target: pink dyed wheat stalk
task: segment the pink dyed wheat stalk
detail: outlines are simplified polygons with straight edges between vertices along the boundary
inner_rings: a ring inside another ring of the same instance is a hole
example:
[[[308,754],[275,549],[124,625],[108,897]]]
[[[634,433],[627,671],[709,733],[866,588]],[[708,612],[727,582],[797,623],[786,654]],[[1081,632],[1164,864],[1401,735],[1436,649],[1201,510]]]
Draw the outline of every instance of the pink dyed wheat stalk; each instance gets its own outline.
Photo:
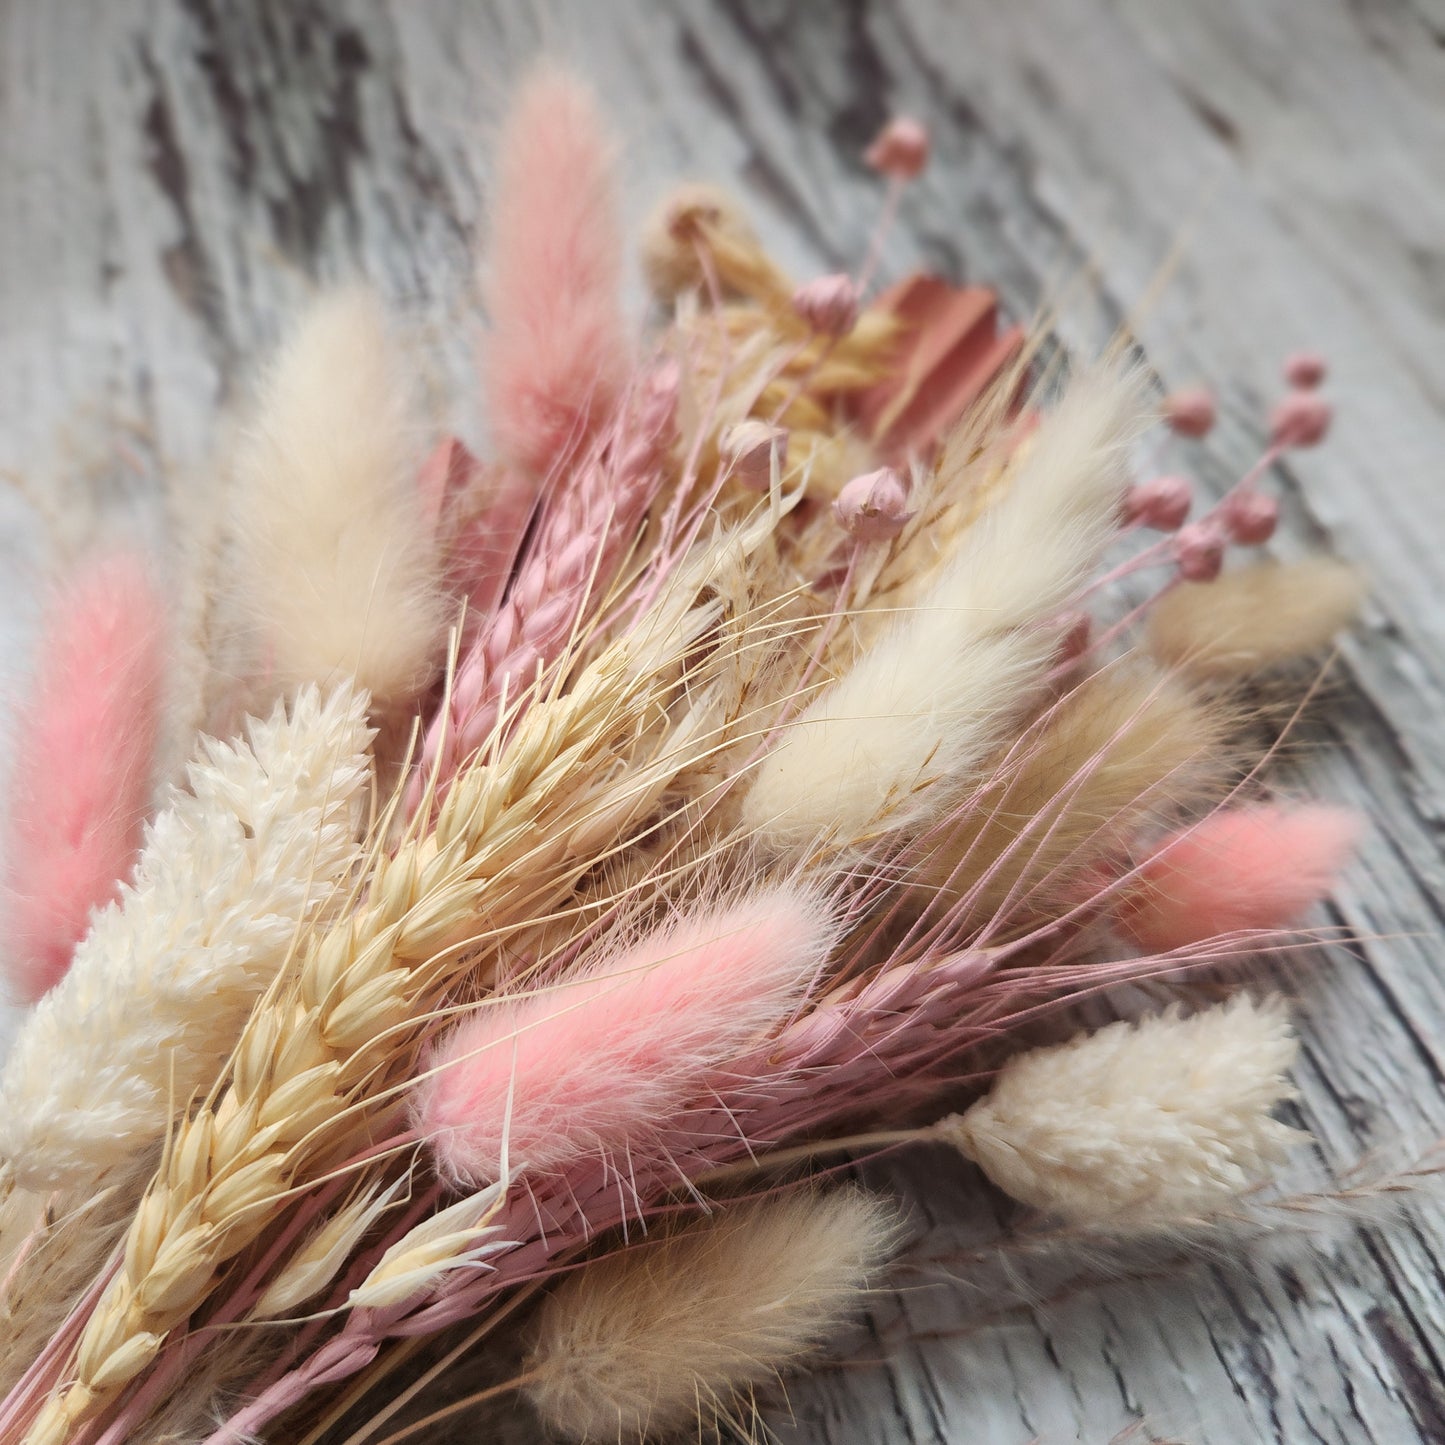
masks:
[[[677,394],[676,373],[665,367],[644,380],[635,403],[625,406],[608,434],[597,442],[572,476],[565,478],[547,508],[540,530],[493,621],[476,639],[457,667],[448,705],[425,732],[420,770],[412,782],[409,803],[415,808],[430,777],[442,785],[491,737],[505,701],[524,693],[567,647],[587,608],[602,598],[617,566],[663,480],[663,463],[672,441]]]

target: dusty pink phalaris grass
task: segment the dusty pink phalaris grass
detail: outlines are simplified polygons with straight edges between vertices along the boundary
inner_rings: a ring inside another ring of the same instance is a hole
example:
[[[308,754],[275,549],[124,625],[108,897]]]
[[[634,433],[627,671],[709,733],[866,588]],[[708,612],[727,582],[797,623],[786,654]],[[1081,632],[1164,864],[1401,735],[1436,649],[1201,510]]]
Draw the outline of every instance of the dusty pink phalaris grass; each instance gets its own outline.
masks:
[[[817,278],[798,287],[792,298],[792,306],[799,316],[814,330],[824,336],[839,337],[846,335],[852,330],[858,319],[860,300],[857,284],[847,274],[838,273]]]
[[[1215,520],[1207,518],[1181,528],[1171,540],[1171,551],[1177,565],[1179,576],[1186,581],[1203,583],[1215,580],[1222,570],[1227,539],[1222,529]]]
[[[1327,434],[1333,419],[1333,409],[1330,403],[1311,390],[1297,390],[1290,393],[1274,406],[1270,414],[1271,445],[1276,448],[1309,448],[1320,444]]]
[[[1323,383],[1328,373],[1328,365],[1324,356],[1317,352],[1308,350],[1293,353],[1286,360],[1282,369],[1284,377],[1291,387],[1301,390],[1313,390]]]
[[[165,614],[143,559],[133,551],[118,549],[84,559],[51,599],[38,641],[39,663],[34,683],[14,723],[14,756],[6,844],[9,984],[16,997],[32,1002],[62,978],[95,908],[111,900],[137,855],[150,791],[164,680]]]
[[[1145,949],[1162,953],[1240,930],[1278,930],[1296,925],[1308,909],[1327,895],[1355,846],[1360,830],[1359,818],[1347,809],[1322,805],[1253,805],[1220,810],[1194,826],[1166,838],[1142,867],[1116,912],[1123,930]]]
[[[779,472],[786,464],[790,433],[785,429],[757,419],[750,418],[734,424],[722,435],[720,446],[720,455],[730,474],[750,490],[762,493],[769,492],[775,465]]]
[[[1279,517],[1279,504],[1274,498],[1253,490],[1244,490],[1235,493],[1226,499],[1221,508],[1221,520],[1231,540],[1244,545],[1261,545],[1272,537],[1277,528]]]
[[[880,174],[902,180],[914,179],[925,167],[930,153],[930,138],[928,130],[922,122],[907,116],[896,116],[885,125],[864,153],[865,164]]]

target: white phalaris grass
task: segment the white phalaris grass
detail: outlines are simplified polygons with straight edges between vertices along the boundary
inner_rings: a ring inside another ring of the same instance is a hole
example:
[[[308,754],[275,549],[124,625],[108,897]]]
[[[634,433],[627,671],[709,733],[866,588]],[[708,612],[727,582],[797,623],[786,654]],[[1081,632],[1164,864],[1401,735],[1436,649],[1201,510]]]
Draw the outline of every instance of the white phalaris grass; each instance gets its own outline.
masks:
[[[892,1207],[858,1190],[808,1191],[740,1204],[663,1237],[601,1257],[565,1279],[544,1302],[537,1320],[525,1391],[551,1430],[573,1441],[649,1438],[715,1421],[756,1386],[823,1348],[859,1308],[861,1293],[899,1245],[899,1221]]]
[[[92,1185],[107,1170],[162,1139],[174,1114],[217,1075],[255,1001],[283,967],[302,927],[330,915],[346,893],[362,852],[358,841],[370,768],[366,693],[344,685],[324,700],[314,688],[303,689],[289,711],[279,704],[267,720],[250,722],[248,743],[203,740],[201,756],[189,766],[190,793],[178,793],[151,826],[135,876],[115,903],[97,916],[68,973],[28,1017],[0,1077],[0,1151],[22,1188],[47,1189]]]
[[[936,1126],[935,1133],[980,1165],[993,1182],[1012,1196],[1071,1223],[1118,1232],[1141,1232],[1183,1224],[1218,1213],[1259,1180],[1305,1135],[1271,1116],[1275,1105],[1295,1095],[1286,1077],[1298,1049],[1284,1007],[1276,997],[1258,1004],[1244,994],[1185,1019],[1175,1008],[1137,1023],[1119,1022],[1057,1046],[1035,1049],[1009,1059],[985,1099]]]
[[[950,791],[966,784],[1035,694],[1059,646],[1057,631],[1047,625],[1080,589],[1116,531],[1128,478],[1128,449],[1138,427],[1138,381],[1131,373],[1101,371],[1076,381],[1030,441],[1008,491],[965,532],[957,551],[920,603],[796,720],[761,766],[742,806],[745,827],[778,845],[796,847],[824,838],[844,843],[915,825],[940,806],[946,782]]]

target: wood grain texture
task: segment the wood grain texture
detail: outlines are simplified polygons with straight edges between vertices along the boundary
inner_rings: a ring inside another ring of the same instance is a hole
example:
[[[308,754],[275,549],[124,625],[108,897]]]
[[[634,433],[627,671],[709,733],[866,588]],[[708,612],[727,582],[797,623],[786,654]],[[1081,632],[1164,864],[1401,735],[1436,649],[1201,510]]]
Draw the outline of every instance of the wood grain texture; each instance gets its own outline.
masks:
[[[634,215],[679,176],[714,176],[740,189],[781,261],[803,274],[860,257],[879,196],[857,153],[895,107],[917,112],[935,127],[936,162],[908,198],[884,263],[893,274],[918,261],[998,287],[1017,316],[1052,302],[1065,344],[1087,350],[1128,317],[1164,384],[1205,379],[1222,387],[1223,417],[1199,464],[1216,489],[1250,459],[1283,351],[1308,343],[1329,354],[1341,416],[1328,446],[1287,467],[1280,556],[1321,549],[1355,560],[1374,580],[1374,598],[1300,750],[1312,791],[1364,808],[1374,828],[1331,913],[1368,939],[1350,954],[1287,969],[1306,1039],[1298,1117],[1319,1140],[1286,1183],[1310,1190],[1365,1153],[1404,1162],[1445,1133],[1445,984],[1440,947],[1445,819],[1445,576],[1445,11],[1436,0],[794,0],[642,0],[547,5],[451,0],[10,0],[0,13],[0,465],[28,488],[0,494],[0,561],[9,579],[0,665],[18,674],[48,539],[80,536],[94,514],[160,531],[159,496],[205,486],[217,415],[315,282],[359,272],[376,280],[412,323],[440,419],[475,439],[479,424],[467,377],[475,314],[470,247],[486,193],[486,141],[517,67],[542,47],[571,57],[594,78],[622,128]],[[991,1241],[1012,1216],[961,1164],[921,1155],[872,1172],[911,1196],[930,1257],[883,1296],[850,1363],[797,1386],[776,1430],[798,1444],[1163,1440],[1209,1445],[1445,1441],[1445,1217],[1435,1201],[1377,1225],[1169,1257],[999,1254]],[[990,1315],[1007,1285],[1017,1308]]]

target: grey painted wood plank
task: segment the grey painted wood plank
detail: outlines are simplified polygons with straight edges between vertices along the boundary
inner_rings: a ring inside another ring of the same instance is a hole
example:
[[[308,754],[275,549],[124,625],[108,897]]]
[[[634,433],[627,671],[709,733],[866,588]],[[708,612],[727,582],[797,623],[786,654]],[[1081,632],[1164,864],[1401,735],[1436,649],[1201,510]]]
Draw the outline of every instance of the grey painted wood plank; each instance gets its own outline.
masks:
[[[1291,1169],[1289,1188],[1313,1189],[1367,1149],[1402,1159],[1445,1132],[1445,989],[1439,950],[1445,818],[1445,610],[1439,603],[1445,445],[1445,20],[1429,2],[1066,0],[797,4],[768,0],[481,5],[472,0],[111,0],[21,0],[0,12],[0,463],[56,499],[68,535],[85,528],[84,492],[104,498],[106,525],[139,506],[153,532],[159,486],[204,486],[216,415],[315,282],[355,272],[375,278],[416,329],[440,415],[477,440],[482,426],[466,378],[476,314],[469,247],[486,193],[486,140],[518,64],[541,47],[571,55],[599,84],[625,134],[629,208],[635,217],[677,176],[716,176],[741,190],[778,255],[800,274],[860,257],[879,197],[856,154],[893,106],[915,110],[935,126],[937,162],[910,196],[884,262],[895,273],[920,259],[997,286],[1018,316],[1062,293],[1061,336],[1085,350],[1138,307],[1177,242],[1171,283],[1135,327],[1162,380],[1222,382],[1225,417],[1200,462],[1215,487],[1248,461],[1281,352],[1308,343],[1329,352],[1342,413],[1329,447],[1290,466],[1281,556],[1322,547],[1358,561],[1377,581],[1366,629],[1345,647],[1337,686],[1307,740],[1311,789],[1364,808],[1375,826],[1333,912],[1367,937],[1356,953],[1282,969],[1308,1037],[1298,1112],[1320,1143]],[[800,1442],[1105,1441],[1143,1420],[1138,1440],[1445,1441],[1443,1219],[1434,1202],[1395,1222],[1177,1260],[1119,1254],[1077,1278],[1078,1253],[997,1253],[993,1239],[1015,1217],[961,1165],[928,1155],[871,1168],[915,1201],[929,1255],[956,1254],[947,1288],[920,1266],[882,1294],[849,1363],[796,1385],[781,1435]],[[0,663],[18,665],[47,542],[31,508],[0,495],[0,556],[12,579]],[[1060,289],[1087,261],[1093,284]]]

